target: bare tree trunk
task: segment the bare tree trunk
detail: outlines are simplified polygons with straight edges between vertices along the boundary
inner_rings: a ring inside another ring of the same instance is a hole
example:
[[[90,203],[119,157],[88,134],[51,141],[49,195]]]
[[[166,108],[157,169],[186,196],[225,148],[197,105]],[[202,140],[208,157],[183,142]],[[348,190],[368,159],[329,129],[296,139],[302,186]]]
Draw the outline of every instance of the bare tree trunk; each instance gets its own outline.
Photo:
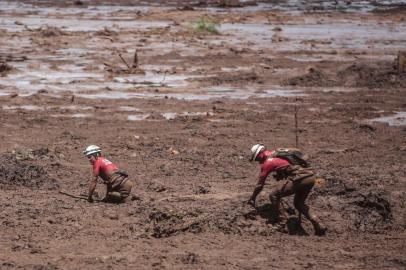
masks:
[[[134,55],[132,67],[133,69],[137,69],[138,67],[138,57],[137,50],[135,50]]]
[[[396,59],[395,62],[396,67],[399,72],[406,72],[406,51],[399,51]]]

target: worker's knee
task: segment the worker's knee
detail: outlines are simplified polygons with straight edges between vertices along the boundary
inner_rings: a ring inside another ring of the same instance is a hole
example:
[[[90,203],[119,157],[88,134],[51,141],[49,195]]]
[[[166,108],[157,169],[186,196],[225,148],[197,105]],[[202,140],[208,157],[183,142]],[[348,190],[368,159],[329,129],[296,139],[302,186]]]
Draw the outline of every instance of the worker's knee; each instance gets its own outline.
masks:
[[[306,203],[302,201],[298,201],[294,200],[294,206],[299,212],[303,213],[307,213],[309,209],[309,207]]]
[[[120,189],[120,193],[125,196],[128,196],[131,192],[133,185],[133,183],[129,180],[127,180],[122,186]]]

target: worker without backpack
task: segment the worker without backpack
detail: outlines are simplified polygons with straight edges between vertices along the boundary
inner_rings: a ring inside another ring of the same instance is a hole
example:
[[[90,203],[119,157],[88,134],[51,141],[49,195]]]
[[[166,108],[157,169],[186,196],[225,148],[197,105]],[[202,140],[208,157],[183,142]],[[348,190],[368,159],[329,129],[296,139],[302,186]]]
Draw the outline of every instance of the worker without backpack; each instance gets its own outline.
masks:
[[[280,149],[276,149],[272,155],[273,158],[279,158],[287,160],[290,164],[295,165],[299,165],[305,168],[311,167],[310,166],[308,159],[308,155],[303,153],[302,151],[296,148],[278,148]]]

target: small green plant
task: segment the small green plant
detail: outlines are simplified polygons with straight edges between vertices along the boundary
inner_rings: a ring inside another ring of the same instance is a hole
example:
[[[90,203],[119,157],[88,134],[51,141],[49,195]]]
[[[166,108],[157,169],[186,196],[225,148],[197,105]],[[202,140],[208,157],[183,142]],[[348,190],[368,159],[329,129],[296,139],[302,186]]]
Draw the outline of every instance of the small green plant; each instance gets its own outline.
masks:
[[[216,23],[209,21],[207,18],[203,17],[202,17],[195,23],[191,25],[191,27],[194,31],[201,32],[209,33],[214,34],[219,34],[218,28],[220,25]]]

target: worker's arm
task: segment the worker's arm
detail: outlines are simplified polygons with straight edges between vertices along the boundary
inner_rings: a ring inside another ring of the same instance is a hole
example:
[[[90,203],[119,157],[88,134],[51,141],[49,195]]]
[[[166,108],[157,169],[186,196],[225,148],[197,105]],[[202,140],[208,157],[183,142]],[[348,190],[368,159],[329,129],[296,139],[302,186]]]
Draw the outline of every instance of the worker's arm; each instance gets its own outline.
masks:
[[[89,185],[88,202],[93,202],[93,200],[92,196],[95,190],[97,183],[98,176],[93,176],[90,181]]]
[[[261,178],[261,176],[248,202],[248,204],[249,204],[255,207],[255,203],[256,199],[259,194],[263,189],[265,183],[265,179],[267,178]]]
[[[255,203],[256,199],[259,194],[263,189],[265,182],[265,181],[268,176],[273,170],[273,168],[272,163],[266,163],[261,167],[261,171],[259,177],[259,179],[255,188],[248,202],[248,204],[249,204],[255,207]]]

